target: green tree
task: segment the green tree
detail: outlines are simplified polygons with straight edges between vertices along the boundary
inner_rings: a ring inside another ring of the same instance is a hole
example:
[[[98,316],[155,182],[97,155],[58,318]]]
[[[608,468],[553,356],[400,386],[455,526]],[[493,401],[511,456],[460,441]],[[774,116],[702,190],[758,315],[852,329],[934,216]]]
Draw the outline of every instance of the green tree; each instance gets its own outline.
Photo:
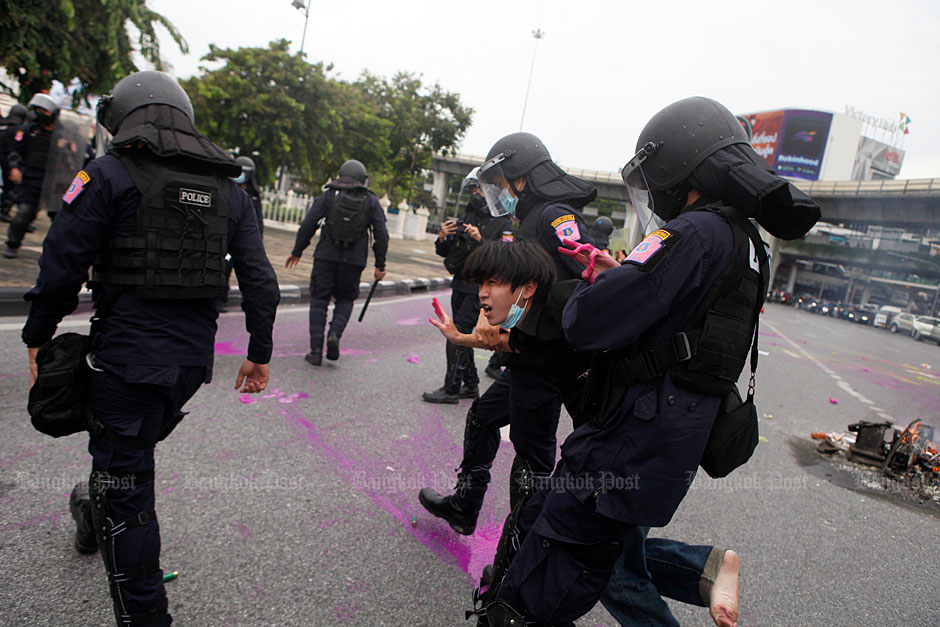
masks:
[[[213,45],[203,60],[224,63],[218,70],[202,68],[203,74],[181,82],[195,105],[197,127],[214,141],[241,154],[252,156],[258,168],[259,181],[272,184],[279,166],[283,165],[313,185],[325,183],[334,148],[334,139],[343,135],[343,121],[334,103],[338,99],[320,64],[312,65],[289,53],[287,40],[271,42],[269,48],[220,49]]]
[[[164,26],[183,53],[188,52],[187,44],[171,22],[146,6],[145,0],[13,0],[0,0],[0,13],[3,17],[3,35],[0,39],[0,65],[21,84],[19,99],[26,101],[35,92],[48,89],[54,78],[67,85],[76,76],[83,85],[76,97],[92,92],[105,93],[120,79],[138,69],[130,56],[135,50],[158,69],[162,69],[156,25]],[[13,93],[13,86],[1,85],[6,92]]]
[[[390,196],[396,192],[405,196],[415,174],[428,167],[434,152],[455,152],[471,123],[473,110],[461,104],[458,93],[446,92],[437,82],[430,88],[423,85],[421,79],[413,74],[401,72],[389,80],[364,72],[356,85],[380,117],[391,123],[388,164],[374,179]]]

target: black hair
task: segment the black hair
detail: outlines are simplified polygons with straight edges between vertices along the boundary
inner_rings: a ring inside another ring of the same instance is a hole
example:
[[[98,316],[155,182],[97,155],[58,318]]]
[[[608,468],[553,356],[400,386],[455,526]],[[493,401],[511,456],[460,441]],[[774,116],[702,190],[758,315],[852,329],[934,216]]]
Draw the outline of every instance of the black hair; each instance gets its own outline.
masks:
[[[550,286],[556,278],[556,271],[554,261],[539,243],[521,240],[511,242],[499,241],[485,243],[471,252],[465,260],[462,272],[465,279],[474,283],[482,283],[487,280],[494,279],[510,284],[513,290],[533,280],[540,290]]]

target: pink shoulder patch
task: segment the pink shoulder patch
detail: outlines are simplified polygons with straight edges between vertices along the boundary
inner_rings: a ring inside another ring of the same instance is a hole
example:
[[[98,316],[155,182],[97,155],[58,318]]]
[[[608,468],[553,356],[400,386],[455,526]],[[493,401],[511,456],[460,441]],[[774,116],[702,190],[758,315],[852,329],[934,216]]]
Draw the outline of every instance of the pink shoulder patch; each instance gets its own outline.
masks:
[[[76,175],[62,199],[65,204],[70,204],[81,194],[84,189],[84,187],[90,180],[90,178],[85,171],[79,171],[77,175]]]
[[[19,142],[23,140],[24,134],[22,130],[18,130],[15,134],[14,139],[14,141]]]
[[[663,229],[659,229],[651,233],[634,248],[625,260],[640,264],[644,264],[650,260],[658,251],[662,249],[663,243],[672,234]]]

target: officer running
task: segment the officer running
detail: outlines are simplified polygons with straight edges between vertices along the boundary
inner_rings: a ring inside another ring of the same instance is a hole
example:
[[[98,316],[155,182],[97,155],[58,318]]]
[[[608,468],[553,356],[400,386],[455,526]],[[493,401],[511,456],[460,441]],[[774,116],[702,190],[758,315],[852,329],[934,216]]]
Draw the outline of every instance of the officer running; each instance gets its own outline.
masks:
[[[268,382],[274,319],[279,298],[276,276],[265,255],[251,200],[227,177],[236,176],[241,168],[224,152],[195,129],[192,103],[178,82],[162,72],[144,71],[124,77],[98,105],[98,122],[114,135],[110,153],[93,161],[76,176],[45,239],[37,283],[24,297],[32,304],[21,336],[28,349],[32,382],[36,377],[36,353],[54,334],[61,319],[76,308],[79,291],[92,265],[96,310],[109,309],[98,324],[88,361],[92,369],[88,398],[92,473],[88,486],[75,486],[69,504],[77,525],[75,545],[80,552],[102,551],[117,625],[162,626],[172,623],[159,564],[160,534],[154,506],[154,449],[185,416],[180,410],[204,382],[211,381],[217,313],[214,302],[225,288],[225,253],[233,254],[250,340],[234,385],[245,393],[263,392]]]
[[[365,166],[357,160],[348,160],[340,167],[337,179],[329,183],[325,192],[314,200],[298,231],[293,249],[285,263],[286,268],[294,267],[324,219],[325,226],[314,253],[314,262],[310,282],[311,300],[309,314],[310,350],[304,360],[317,367],[322,364],[323,340],[329,302],[335,301],[327,342],[327,360],[339,360],[339,341],[352,314],[353,304],[359,293],[359,280],[367,262],[370,231],[374,241],[372,247],[375,260],[374,280],[381,280],[386,274],[385,266],[389,239],[384,212],[376,197],[366,186],[368,176]]]
[[[452,283],[451,310],[456,328],[462,333],[471,333],[479,319],[480,307],[476,285],[466,280],[462,270],[464,262],[470,253],[487,241],[513,241],[512,223],[509,218],[491,216],[477,178],[478,168],[474,168],[465,178],[464,185],[470,196],[465,212],[460,219],[449,219],[444,222],[435,244],[436,253],[443,258],[445,267],[453,276]],[[422,399],[427,402],[457,404],[461,398],[476,399],[479,395],[478,387],[480,381],[474,361],[473,348],[446,342],[446,372],[443,386],[433,391],[422,393]]]
[[[642,227],[649,233],[620,266],[607,255],[596,256],[592,265],[584,252],[574,253],[591,271],[564,306],[563,321],[566,337],[575,349],[599,352],[589,376],[600,384],[589,389],[590,398],[600,400],[588,422],[576,429],[564,443],[561,461],[553,476],[554,492],[538,491],[522,515],[524,539],[493,600],[486,607],[485,624],[492,626],[568,624],[592,608],[603,592],[629,611],[633,592],[651,584],[643,551],[649,527],[667,525],[692,482],[721,401],[743,369],[754,339],[759,309],[766,292],[768,258],[750,216],[776,236],[800,237],[819,217],[818,205],[771,171],[750,146],[741,125],[725,107],[707,98],[691,98],[672,104],[654,116],[640,134],[636,156],[621,170]],[[669,625],[677,625],[664,602],[614,615],[623,624]],[[733,616],[722,616],[720,624],[734,624]]]
[[[467,413],[463,449],[455,491],[452,495],[442,495],[428,487],[419,491],[419,501],[430,513],[447,521],[454,530],[463,535],[473,534],[490,478],[490,470],[500,442],[499,428],[508,425],[516,454],[510,479],[510,500],[513,508],[522,497],[520,476],[548,477],[555,465],[556,433],[562,402],[561,392],[555,373],[536,357],[524,354],[507,354],[507,368],[473,404]],[[583,269],[580,264],[557,251],[562,239],[591,242],[587,226],[578,210],[596,197],[596,190],[592,185],[567,173],[551,160],[550,153],[538,137],[528,133],[515,133],[502,138],[493,145],[478,172],[478,179],[491,214],[498,217],[512,215],[520,219],[515,239],[538,242],[553,259],[559,280],[577,278]],[[490,350],[499,350],[499,330],[513,328],[519,317],[506,319],[499,325],[491,325],[482,314],[475,330],[486,338],[483,345]],[[524,308],[524,298],[517,305]]]
[[[14,135],[13,147],[7,158],[9,169],[9,178],[14,185],[14,201],[17,205],[17,211],[8,229],[6,244],[3,256],[9,259],[16,258],[24,237],[38,213],[41,193],[50,150],[54,149],[52,139],[59,111],[59,107],[51,97],[45,94],[37,93],[31,99],[28,106],[34,112],[34,119],[24,128],[18,129]]]

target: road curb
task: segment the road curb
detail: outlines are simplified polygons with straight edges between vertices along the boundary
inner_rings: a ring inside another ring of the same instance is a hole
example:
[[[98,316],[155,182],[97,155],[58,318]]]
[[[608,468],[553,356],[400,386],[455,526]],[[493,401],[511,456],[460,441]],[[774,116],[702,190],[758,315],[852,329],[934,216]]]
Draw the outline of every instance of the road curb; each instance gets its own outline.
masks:
[[[434,278],[418,278],[393,281],[380,281],[375,293],[376,297],[396,296],[443,290],[450,288],[451,277],[438,277]],[[30,288],[20,287],[0,287],[0,316],[23,316],[29,312],[29,303],[22,298]],[[280,305],[294,305],[309,302],[310,298],[309,285],[279,285],[281,296]],[[84,288],[79,294],[79,303],[75,313],[91,312],[92,308],[91,291]],[[237,287],[231,287],[229,293],[229,308],[236,307],[241,303],[241,293]],[[364,298],[368,294],[373,283],[359,282],[359,295]]]

